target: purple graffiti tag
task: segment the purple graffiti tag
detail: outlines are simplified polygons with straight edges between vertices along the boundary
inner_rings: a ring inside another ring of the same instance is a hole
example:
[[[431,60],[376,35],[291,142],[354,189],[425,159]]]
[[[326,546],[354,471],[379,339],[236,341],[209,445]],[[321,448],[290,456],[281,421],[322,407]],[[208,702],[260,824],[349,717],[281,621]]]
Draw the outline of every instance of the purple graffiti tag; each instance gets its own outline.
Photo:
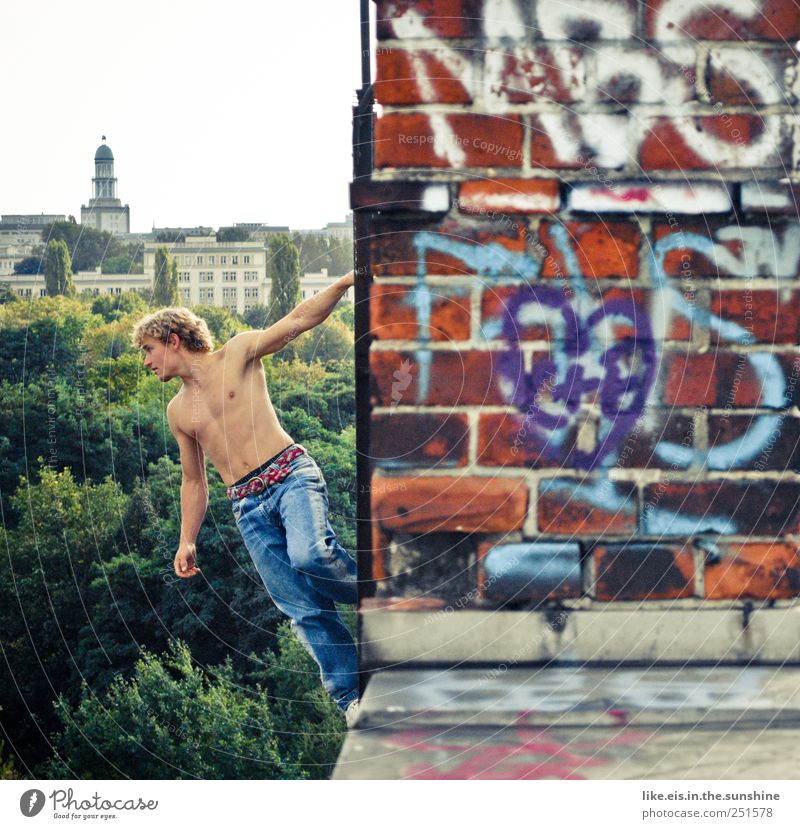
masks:
[[[591,470],[613,451],[632,429],[643,411],[655,378],[657,357],[648,315],[637,308],[632,299],[620,298],[606,302],[582,319],[573,306],[572,301],[559,290],[545,286],[526,285],[519,290],[507,305],[503,321],[503,336],[510,345],[498,360],[499,371],[513,390],[509,403],[526,413],[538,450],[551,461],[565,463],[570,452],[570,466]],[[533,305],[539,306],[541,316],[551,324],[551,348],[560,349],[554,359],[536,360],[529,372],[525,372],[519,337],[521,312]],[[601,437],[592,451],[564,448],[555,439],[554,432],[575,423],[582,402],[588,397],[599,399],[601,413]],[[623,319],[632,330],[604,351],[595,347],[592,332],[598,325]],[[588,373],[587,369],[596,367],[599,371]]]

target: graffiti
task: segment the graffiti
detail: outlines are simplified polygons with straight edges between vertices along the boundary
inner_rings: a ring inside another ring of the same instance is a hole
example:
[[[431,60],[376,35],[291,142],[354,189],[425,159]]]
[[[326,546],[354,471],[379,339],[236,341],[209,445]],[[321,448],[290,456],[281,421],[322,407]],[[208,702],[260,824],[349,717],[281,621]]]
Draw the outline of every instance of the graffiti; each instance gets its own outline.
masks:
[[[559,289],[529,285],[521,289],[507,306],[503,331],[504,338],[515,346],[504,352],[499,361],[499,372],[509,380],[521,378],[509,402],[522,410],[527,408],[534,425],[548,434],[542,450],[553,461],[563,458],[563,443],[585,396],[596,394],[599,399],[603,421],[611,424],[592,452],[577,449],[570,462],[576,467],[591,470],[623,440],[642,413],[655,376],[656,356],[648,317],[639,314],[631,299],[617,299],[602,304],[582,320],[568,299]],[[535,313],[556,311],[559,316],[558,349],[553,359],[537,362],[529,373],[525,374],[522,353],[517,344],[519,325],[525,318],[528,308]],[[606,322],[608,318],[625,319],[635,331],[633,335],[604,348],[593,330]],[[546,386],[548,379],[554,375],[560,377],[560,382]],[[562,411],[552,411],[552,403],[561,404]],[[548,391],[546,402],[541,390],[546,387]]]
[[[525,253],[511,251],[496,242],[480,245],[427,231],[416,234],[417,278],[414,300],[420,327],[419,346],[415,354],[419,377],[417,403],[423,403],[429,392],[431,356],[429,324],[432,296],[426,280],[428,252],[439,252],[462,261],[467,269],[491,281],[513,277],[526,280],[505,307],[499,329],[508,345],[498,361],[498,386],[509,404],[524,412],[548,458],[564,459],[566,438],[586,398],[600,400],[600,415],[595,448],[577,451],[570,463],[576,468],[607,470],[617,462],[619,446],[642,416],[654,385],[655,367],[661,363],[659,335],[674,315],[715,331],[720,342],[753,345],[756,337],[736,322],[725,320],[690,301],[670,282],[663,263],[670,252],[681,250],[702,254],[714,267],[736,276],[766,268],[775,276],[789,276],[798,263],[798,226],[786,227],[780,247],[772,238],[772,256],[766,256],[766,228],[720,228],[715,241],[696,233],[671,233],[656,241],[650,252],[650,267],[653,283],[649,309],[637,308],[631,300],[604,301],[590,295],[565,227],[556,225],[550,232],[569,276],[567,292],[548,286],[529,284],[539,276],[541,263]],[[655,445],[655,455],[681,469],[699,462],[714,470],[731,470],[757,457],[780,429],[781,419],[771,414],[754,415],[747,431],[740,438],[712,447],[699,456],[697,447],[661,440]],[[761,406],[779,408],[786,403],[786,377],[776,356],[768,352],[750,352],[745,357],[762,387]],[[536,321],[547,321],[554,332],[554,355],[526,371],[519,339],[519,329]],[[602,481],[582,482],[579,497],[592,505],[625,513],[635,507]],[[685,518],[671,526],[688,534],[697,530],[698,522],[736,532],[736,522],[731,518],[709,515]],[[626,336],[615,340],[613,324],[625,323]],[[661,523],[663,511],[653,510],[647,519]],[[737,240],[737,255],[726,246],[733,237]],[[552,485],[572,490],[573,484],[550,481]],[[657,319],[660,329],[654,332],[650,322]]]
[[[483,12],[485,47],[473,54],[432,36],[423,14],[405,7],[390,20],[396,38],[426,38],[426,46],[408,46],[406,50],[421,103],[437,103],[433,59],[471,96],[480,84],[487,113],[505,113],[523,101],[550,100],[560,103],[579,101],[587,105],[601,101],[669,105],[669,113],[632,119],[622,113],[576,112],[570,106],[532,116],[533,135],[546,142],[553,164],[579,167],[578,155],[590,155],[596,164],[612,169],[625,166],[648,146],[655,155],[670,154],[676,162],[690,152],[708,165],[720,168],[782,166],[792,127],[791,114],[760,114],[747,135],[730,118],[720,124],[694,116],[691,110],[697,71],[694,47],[680,44],[659,49],[630,48],[601,45],[587,52],[567,46],[531,46],[524,43],[527,27],[523,5],[512,0],[485,0]],[[538,22],[544,40],[627,39],[635,36],[635,14],[631,5],[590,0],[578,0],[569,4],[543,4]],[[715,50],[709,58],[710,68],[734,79],[746,91],[748,104],[789,103],[782,92],[783,73],[794,68],[766,58],[752,49]],[[453,166],[464,166],[467,157],[447,114],[429,111],[428,118],[436,154]],[[663,4],[657,15],[655,30],[669,40],[691,39],[679,29],[682,21],[691,17],[703,4],[675,0]],[[761,14],[761,3],[725,0],[721,5],[747,19]]]
[[[603,766],[621,758],[629,747],[639,747],[651,738],[651,733],[639,730],[616,730],[611,735],[594,738],[571,738],[548,729],[519,726],[488,735],[476,742],[474,734],[460,741],[451,732],[449,740],[432,729],[410,729],[386,738],[387,748],[400,748],[409,752],[431,752],[447,759],[436,763],[414,762],[407,764],[401,776],[406,779],[586,779],[583,770]]]

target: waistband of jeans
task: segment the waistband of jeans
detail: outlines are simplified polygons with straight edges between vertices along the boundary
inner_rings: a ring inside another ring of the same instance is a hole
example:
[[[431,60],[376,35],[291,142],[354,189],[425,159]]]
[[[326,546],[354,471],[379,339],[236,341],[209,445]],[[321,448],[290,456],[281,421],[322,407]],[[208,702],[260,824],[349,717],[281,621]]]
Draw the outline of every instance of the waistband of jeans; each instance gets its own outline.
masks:
[[[272,457],[231,485],[227,487],[227,495],[228,499],[239,498],[249,494],[257,494],[269,485],[282,481],[290,472],[288,465],[295,457],[301,454],[307,454],[305,447],[298,443],[292,443]]]

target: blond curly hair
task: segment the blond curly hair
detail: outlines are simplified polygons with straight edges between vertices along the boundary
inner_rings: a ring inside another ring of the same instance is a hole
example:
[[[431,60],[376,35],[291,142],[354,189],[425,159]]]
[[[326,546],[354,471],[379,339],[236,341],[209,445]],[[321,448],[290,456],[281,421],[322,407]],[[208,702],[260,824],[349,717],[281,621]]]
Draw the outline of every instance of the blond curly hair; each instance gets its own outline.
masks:
[[[206,322],[187,308],[183,307],[173,307],[162,309],[150,314],[139,321],[134,328],[131,337],[134,347],[138,349],[142,346],[144,336],[149,336],[162,342],[167,342],[171,334],[176,334],[188,350],[198,352],[209,352],[213,350],[213,340]]]

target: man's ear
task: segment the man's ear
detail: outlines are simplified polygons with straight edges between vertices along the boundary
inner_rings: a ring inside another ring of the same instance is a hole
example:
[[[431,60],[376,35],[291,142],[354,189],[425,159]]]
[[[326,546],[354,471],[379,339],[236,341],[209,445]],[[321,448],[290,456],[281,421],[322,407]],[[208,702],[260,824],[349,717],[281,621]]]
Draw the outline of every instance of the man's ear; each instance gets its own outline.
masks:
[[[181,343],[180,338],[176,333],[170,333],[168,340],[168,344],[177,350],[179,348]]]

